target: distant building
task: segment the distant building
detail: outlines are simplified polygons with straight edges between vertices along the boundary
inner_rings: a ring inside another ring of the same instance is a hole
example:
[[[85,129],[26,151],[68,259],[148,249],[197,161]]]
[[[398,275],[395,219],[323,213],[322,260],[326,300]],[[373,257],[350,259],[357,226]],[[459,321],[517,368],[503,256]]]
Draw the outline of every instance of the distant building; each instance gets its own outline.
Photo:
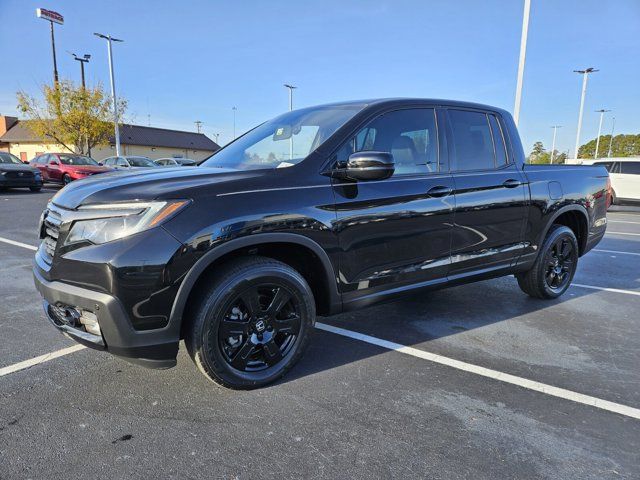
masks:
[[[155,159],[165,157],[184,157],[196,160],[201,160],[209,156],[221,147],[202,133],[189,132],[136,125],[122,124],[120,128],[121,154],[126,155],[140,155]],[[42,153],[67,151],[65,148],[48,140],[36,137],[24,122],[14,117],[0,116],[0,150],[12,153],[24,161],[28,161]],[[102,145],[92,148],[91,156],[98,161],[115,155],[115,140],[111,137],[109,145]]]

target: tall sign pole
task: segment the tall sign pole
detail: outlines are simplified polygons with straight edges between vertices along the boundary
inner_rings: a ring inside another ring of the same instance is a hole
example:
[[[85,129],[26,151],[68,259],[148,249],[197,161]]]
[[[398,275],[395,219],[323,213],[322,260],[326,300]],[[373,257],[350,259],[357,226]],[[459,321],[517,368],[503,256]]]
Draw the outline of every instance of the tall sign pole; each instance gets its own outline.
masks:
[[[529,17],[530,11],[530,0],[524,0],[524,6],[523,21],[521,37],[521,41],[519,61],[518,69],[516,90],[514,110],[514,121],[517,127],[518,126],[520,113],[520,108],[522,92],[523,79],[525,63],[528,32]]]
[[[553,164],[555,150],[557,131],[557,129],[563,127],[560,125],[555,125],[550,128],[553,128],[553,134],[552,147],[550,155],[550,164]]]
[[[50,30],[52,50],[53,59],[53,63],[54,85],[57,85],[59,80],[57,67],[56,52],[55,48],[54,23],[60,24],[60,25],[64,24],[64,19],[62,15],[57,12],[40,8],[36,9],[36,15],[37,17],[47,21],[50,23]]]
[[[591,73],[599,71],[591,67],[584,70],[574,70],[575,73],[578,73],[583,75],[582,91],[580,105],[578,123],[576,135],[576,140],[574,153],[575,159],[578,159],[579,146],[583,115],[584,105],[586,95],[588,76]]]
[[[601,114],[600,115],[598,133],[595,152],[594,159],[598,158],[600,139],[602,128],[603,119],[604,113],[611,111],[612,110],[601,109],[596,111],[596,112]]]

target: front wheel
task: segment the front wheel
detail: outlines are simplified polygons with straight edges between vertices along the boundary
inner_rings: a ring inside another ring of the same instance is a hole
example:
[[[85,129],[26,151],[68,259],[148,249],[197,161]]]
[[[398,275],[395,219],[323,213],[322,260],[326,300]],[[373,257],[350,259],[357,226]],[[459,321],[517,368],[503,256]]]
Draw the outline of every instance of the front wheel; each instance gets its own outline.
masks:
[[[63,179],[63,185],[67,185],[72,182],[72,178],[67,174],[64,174]]]
[[[556,298],[563,294],[569,287],[577,269],[579,249],[577,240],[572,230],[566,226],[554,224],[549,230],[535,263],[529,271],[516,275],[520,288],[527,294],[535,298],[548,299]]]
[[[185,342],[190,355],[203,374],[218,384],[235,389],[251,389],[266,385],[282,377],[300,358],[309,341],[315,318],[315,305],[313,293],[302,275],[284,263],[264,257],[255,256],[242,258],[232,261],[215,272],[210,286],[204,291],[203,299],[185,332]]]

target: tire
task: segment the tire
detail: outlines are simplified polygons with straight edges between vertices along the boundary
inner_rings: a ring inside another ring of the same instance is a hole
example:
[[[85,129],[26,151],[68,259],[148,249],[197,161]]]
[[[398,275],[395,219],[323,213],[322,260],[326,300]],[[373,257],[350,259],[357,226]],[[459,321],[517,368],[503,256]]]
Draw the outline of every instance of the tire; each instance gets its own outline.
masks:
[[[309,343],[315,319],[315,303],[312,291],[302,275],[284,263],[260,256],[251,256],[230,261],[215,272],[201,292],[202,301],[194,310],[184,332],[186,346],[191,357],[202,373],[217,384],[234,389],[250,389],[262,387],[279,379],[297,363]]]
[[[62,181],[63,185],[67,185],[72,182],[72,178],[67,174],[64,174],[62,178]]]
[[[547,299],[559,298],[569,287],[577,269],[579,249],[577,240],[572,230],[566,226],[553,224],[548,232],[538,256],[532,268],[526,272],[516,274],[519,286],[523,292],[534,298]]]
[[[30,191],[33,192],[40,192],[42,188],[43,187],[39,186],[37,187],[29,187]]]

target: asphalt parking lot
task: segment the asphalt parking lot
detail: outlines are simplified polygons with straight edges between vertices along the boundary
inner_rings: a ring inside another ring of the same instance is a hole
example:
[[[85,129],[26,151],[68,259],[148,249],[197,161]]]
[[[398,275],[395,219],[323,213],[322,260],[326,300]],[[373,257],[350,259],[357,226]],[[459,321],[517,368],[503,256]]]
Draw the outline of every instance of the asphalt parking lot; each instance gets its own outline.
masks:
[[[24,368],[23,362],[76,345],[55,332],[46,322],[31,277],[32,247],[37,245],[37,218],[55,189],[46,188],[40,193],[0,192],[0,478],[392,478],[475,479],[515,478],[640,479],[640,216],[638,209],[617,209],[609,215],[608,233],[597,249],[581,259],[574,286],[558,301],[537,301],[522,294],[512,276],[445,290],[323,320],[303,360],[279,383],[257,391],[241,392],[222,389],[203,378],[182,349],[175,369],[164,371],[146,370],[100,352],[82,349]]]

